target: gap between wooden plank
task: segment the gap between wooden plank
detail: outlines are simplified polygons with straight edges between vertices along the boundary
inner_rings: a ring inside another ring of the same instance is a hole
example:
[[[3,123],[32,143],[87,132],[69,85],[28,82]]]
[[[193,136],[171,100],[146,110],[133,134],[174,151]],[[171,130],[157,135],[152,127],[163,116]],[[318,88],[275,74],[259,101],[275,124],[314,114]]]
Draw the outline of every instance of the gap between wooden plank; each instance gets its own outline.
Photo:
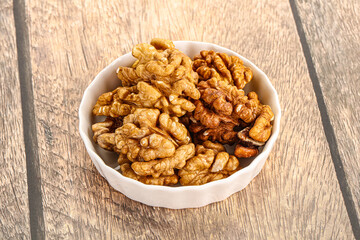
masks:
[[[34,239],[44,239],[44,221],[42,200],[40,167],[39,163],[38,146],[34,106],[34,101],[32,83],[32,78],[28,29],[26,21],[26,17],[25,4],[24,0],[13,0],[13,9],[16,34],[17,53],[18,61],[18,69],[21,94],[21,102],[22,112],[25,149],[28,190],[29,209],[31,238]]]
[[[306,61],[309,73],[313,86],[317,101],[325,134],[330,150],[331,155],[342,194],[347,211],[351,224],[354,235],[356,239],[360,239],[360,228],[359,221],[355,207],[355,204],[353,199],[351,193],[346,177],[342,161],[339,152],[334,130],[331,124],[326,105],[325,104],[323,95],[319,80],[316,72],[308,44],[299,14],[294,0],[289,0],[293,15],[296,25],[298,33],[301,43],[303,51]]]

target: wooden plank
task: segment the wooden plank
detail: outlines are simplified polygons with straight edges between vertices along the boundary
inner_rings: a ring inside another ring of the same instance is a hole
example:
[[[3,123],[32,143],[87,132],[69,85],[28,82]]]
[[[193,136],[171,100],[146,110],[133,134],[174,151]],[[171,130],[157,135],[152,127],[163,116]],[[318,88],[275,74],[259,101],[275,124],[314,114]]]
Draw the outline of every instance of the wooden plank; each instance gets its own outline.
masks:
[[[44,212],[46,236],[50,238],[96,238],[143,239],[147,238],[164,239],[233,239],[248,238],[255,239],[270,238],[277,239],[300,238],[351,238],[353,235],[324,134],[316,101],[290,7],[288,1],[195,1],[111,1],[95,2],[78,0],[67,2],[34,0],[29,3],[30,20],[31,61],[33,73],[35,106],[38,126],[39,152],[41,165]],[[149,207],[131,200],[111,188],[95,169],[83,146],[77,130],[77,110],[84,90],[98,72],[118,56],[130,51],[134,44],[148,41],[154,36],[180,40],[192,40],[213,42],[236,51],[249,58],[269,75],[278,91],[283,109],[282,133],[263,170],[246,189],[221,202],[197,209],[175,210]],[[43,27],[45,21],[48,27]]]
[[[27,186],[26,165],[25,150],[23,138],[23,128],[21,104],[20,90],[18,72],[15,26],[14,21],[12,0],[0,1],[0,99],[0,125],[1,133],[0,137],[1,141],[0,154],[0,190],[1,194],[0,201],[0,239],[30,239],[28,197]]]
[[[360,89],[359,85],[360,75],[360,63],[359,59],[360,53],[360,2],[355,0],[336,1],[338,0],[322,1],[317,0],[309,2],[296,1],[296,5],[302,22],[306,38],[320,83],[329,117],[335,132],[337,142],[340,155],[344,168],[347,182],[350,188],[358,218],[360,222],[360,163],[359,159],[360,147],[360,107],[358,103],[360,102]]]

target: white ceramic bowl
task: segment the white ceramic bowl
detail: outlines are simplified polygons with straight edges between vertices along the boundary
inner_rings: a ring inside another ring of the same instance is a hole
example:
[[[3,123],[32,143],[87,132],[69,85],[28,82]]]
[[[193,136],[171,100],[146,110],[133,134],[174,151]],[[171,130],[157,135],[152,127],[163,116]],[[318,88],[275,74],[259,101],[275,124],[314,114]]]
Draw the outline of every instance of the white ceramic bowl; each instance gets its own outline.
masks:
[[[192,58],[202,50],[211,50],[237,56],[243,60],[244,64],[252,69],[254,76],[252,81],[246,86],[245,91],[253,90],[257,92],[262,103],[270,105],[273,111],[275,116],[273,124],[272,134],[270,138],[259,155],[253,159],[249,165],[227,178],[198,186],[179,186],[175,187],[148,185],[123,176],[115,169],[117,166],[117,158],[116,154],[106,151],[97,146],[92,139],[93,134],[91,127],[95,120],[92,114],[92,109],[98,98],[102,93],[111,91],[121,84],[116,75],[116,71],[119,66],[130,66],[135,60],[130,53],[125,54],[114,61],[99,73],[85,91],[79,109],[79,122],[80,134],[84,142],[89,155],[100,174],[106,179],[113,188],[119,191],[131,199],[141,202],[148,205],[176,209],[200,207],[215,202],[223,200],[246,187],[249,183],[261,170],[279,134],[281,111],[277,93],[267,76],[257,67],[250,61],[238,54],[230,50],[214,44],[200,42],[186,41],[175,41],[175,46],[186,54]]]

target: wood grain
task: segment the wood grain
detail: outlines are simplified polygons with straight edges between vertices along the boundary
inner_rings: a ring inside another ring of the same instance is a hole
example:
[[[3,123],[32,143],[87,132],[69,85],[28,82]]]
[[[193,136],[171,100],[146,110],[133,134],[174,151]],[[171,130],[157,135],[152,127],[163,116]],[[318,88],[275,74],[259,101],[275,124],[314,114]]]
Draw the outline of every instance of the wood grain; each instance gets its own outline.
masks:
[[[5,1],[0,1],[0,94],[0,125],[1,133],[0,138],[1,142],[0,146],[0,190],[1,194],[0,201],[0,239],[28,239],[30,235],[28,199],[26,173],[26,166],[25,151],[23,137],[23,129],[20,90],[18,74],[15,29],[14,22],[12,1],[7,0]]]
[[[29,2],[31,57],[41,170],[45,228],[47,238],[154,239],[265,239],[321,238],[326,239],[353,238],[352,231],[339,187],[321,123],[318,109],[291,11],[288,1],[188,1],[53,1],[34,0]],[[283,111],[282,132],[263,170],[246,189],[221,202],[197,209],[173,210],[149,207],[133,201],[111,188],[95,169],[85,150],[78,133],[77,110],[84,90],[98,72],[120,55],[130,51],[134,44],[148,41],[154,36],[180,40],[192,40],[213,42],[236,51],[250,59],[268,74],[279,94]]]
[[[359,85],[360,77],[360,64],[359,60],[360,52],[360,2],[355,0],[335,1],[337,0],[323,1],[314,0],[309,2],[296,1],[300,17],[301,17],[307,41],[309,45],[312,57],[321,86],[329,116],[335,132],[341,158],[343,162],[346,178],[350,188],[359,220],[360,222],[360,163],[359,159],[360,147],[360,107],[358,103],[360,102],[360,89]]]

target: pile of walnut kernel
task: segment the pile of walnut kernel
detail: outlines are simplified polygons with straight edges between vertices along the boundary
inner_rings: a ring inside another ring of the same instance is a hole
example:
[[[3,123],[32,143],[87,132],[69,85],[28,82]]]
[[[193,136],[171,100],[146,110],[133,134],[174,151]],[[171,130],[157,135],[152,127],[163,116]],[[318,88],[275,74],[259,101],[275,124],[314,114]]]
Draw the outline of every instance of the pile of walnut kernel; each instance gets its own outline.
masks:
[[[93,124],[94,140],[101,147],[119,154],[118,161],[121,173],[125,176],[146,184],[163,185],[176,185],[179,181],[181,185],[198,185],[228,177],[242,167],[238,159],[256,156],[259,152],[258,148],[266,143],[271,134],[273,114],[269,106],[261,104],[255,92],[244,93],[243,88],[253,77],[251,69],[245,66],[238,57],[212,51],[202,51],[192,60],[176,48],[171,40],[154,38],[150,44],[144,43],[136,45],[131,54],[137,59],[131,67],[119,67],[116,74],[121,81],[121,86],[110,92],[102,94],[93,108],[93,115],[107,116],[105,121]],[[228,154],[222,144],[236,144],[234,155]]]

